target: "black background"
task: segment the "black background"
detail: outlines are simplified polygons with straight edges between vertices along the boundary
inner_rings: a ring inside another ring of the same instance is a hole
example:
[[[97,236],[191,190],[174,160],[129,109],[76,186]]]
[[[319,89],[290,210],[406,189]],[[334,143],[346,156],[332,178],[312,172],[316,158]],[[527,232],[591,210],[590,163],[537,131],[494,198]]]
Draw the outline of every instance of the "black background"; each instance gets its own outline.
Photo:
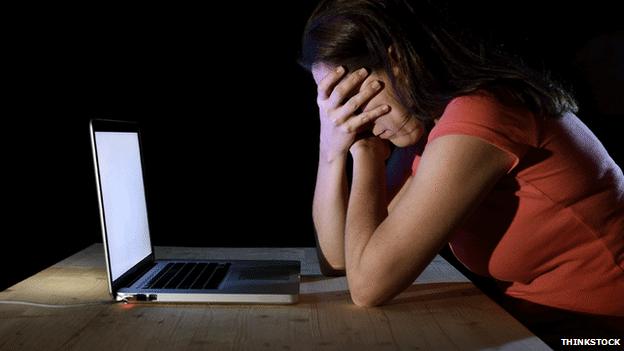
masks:
[[[318,125],[313,80],[297,63],[301,30],[316,1],[258,2],[249,1],[198,8],[178,6],[131,8],[110,6],[19,8],[6,12],[10,20],[4,51],[5,93],[3,107],[3,205],[1,290],[101,239],[87,123],[93,117],[141,121],[144,128],[144,148],[152,234],[155,245],[198,246],[312,246],[314,241],[310,210],[317,162]],[[454,21],[488,37],[505,43],[507,48],[525,56],[532,65],[548,68],[575,90],[581,104],[580,116],[596,133],[621,166],[624,155],[615,126],[624,115],[622,30],[614,5],[594,3],[590,9],[579,5],[550,4],[546,9],[540,1],[470,3],[457,1],[448,5],[445,11]]]

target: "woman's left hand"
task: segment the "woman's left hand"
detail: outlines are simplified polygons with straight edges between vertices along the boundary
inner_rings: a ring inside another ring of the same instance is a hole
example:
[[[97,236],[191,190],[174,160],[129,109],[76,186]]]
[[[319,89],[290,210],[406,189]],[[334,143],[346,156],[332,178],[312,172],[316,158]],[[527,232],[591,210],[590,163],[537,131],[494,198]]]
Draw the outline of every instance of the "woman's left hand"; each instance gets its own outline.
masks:
[[[388,159],[391,153],[390,145],[389,142],[381,138],[372,135],[370,136],[363,137],[355,141],[349,149],[352,156],[356,158],[364,154],[368,155],[372,157],[379,158],[382,162]]]

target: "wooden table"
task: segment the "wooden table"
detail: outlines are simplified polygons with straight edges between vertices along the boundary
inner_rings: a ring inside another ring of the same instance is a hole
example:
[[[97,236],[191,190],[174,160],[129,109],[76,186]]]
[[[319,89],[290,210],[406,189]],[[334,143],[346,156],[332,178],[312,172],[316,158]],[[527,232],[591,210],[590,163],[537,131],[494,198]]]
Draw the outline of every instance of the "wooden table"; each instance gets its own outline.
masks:
[[[344,277],[332,278],[320,276],[316,254],[314,248],[206,248],[156,247],[156,257],[161,258],[292,259],[302,261],[302,278],[300,302],[294,305],[258,305],[158,304],[151,305],[103,304],[84,307],[52,308],[0,304],[0,350],[7,350],[294,350],[475,350],[490,349],[513,350],[549,350],[548,346],[482,293],[460,273],[438,255],[414,284],[388,305],[374,308],[361,308],[352,304]],[[0,293],[0,300],[24,300],[50,304],[74,304],[112,300],[108,296],[102,244],[95,244]]]

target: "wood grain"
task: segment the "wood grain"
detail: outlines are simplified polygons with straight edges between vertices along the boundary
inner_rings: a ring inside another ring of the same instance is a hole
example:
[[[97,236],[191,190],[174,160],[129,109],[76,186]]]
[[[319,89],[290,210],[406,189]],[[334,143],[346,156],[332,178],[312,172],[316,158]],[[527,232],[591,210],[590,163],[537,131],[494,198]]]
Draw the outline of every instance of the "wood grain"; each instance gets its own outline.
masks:
[[[0,350],[7,350],[272,350],[475,350],[490,349],[513,350],[549,350],[547,346],[486,296],[441,257],[436,258],[414,284],[389,304],[374,308],[360,308],[351,303],[344,277],[327,278],[320,276],[314,248],[184,248],[160,247],[155,249],[158,258],[294,259],[302,261],[302,279],[300,303],[289,306],[259,305],[169,304],[139,305],[112,304],[57,309],[18,305],[0,305]],[[112,301],[107,291],[102,245],[95,244],[0,293],[0,300],[24,300],[44,303],[68,304]]]

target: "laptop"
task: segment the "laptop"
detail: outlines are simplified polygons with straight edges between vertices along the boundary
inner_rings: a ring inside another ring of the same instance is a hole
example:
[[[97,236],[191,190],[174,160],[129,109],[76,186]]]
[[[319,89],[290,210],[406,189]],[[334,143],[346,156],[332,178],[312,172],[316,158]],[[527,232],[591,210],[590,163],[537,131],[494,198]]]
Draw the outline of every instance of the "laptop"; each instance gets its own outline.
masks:
[[[109,291],[114,299],[133,303],[166,302],[293,304],[298,300],[300,277],[300,262],[285,260],[215,260],[155,259],[149,228],[140,131],[138,124],[133,122],[92,119],[90,123],[91,142],[93,154]]]

